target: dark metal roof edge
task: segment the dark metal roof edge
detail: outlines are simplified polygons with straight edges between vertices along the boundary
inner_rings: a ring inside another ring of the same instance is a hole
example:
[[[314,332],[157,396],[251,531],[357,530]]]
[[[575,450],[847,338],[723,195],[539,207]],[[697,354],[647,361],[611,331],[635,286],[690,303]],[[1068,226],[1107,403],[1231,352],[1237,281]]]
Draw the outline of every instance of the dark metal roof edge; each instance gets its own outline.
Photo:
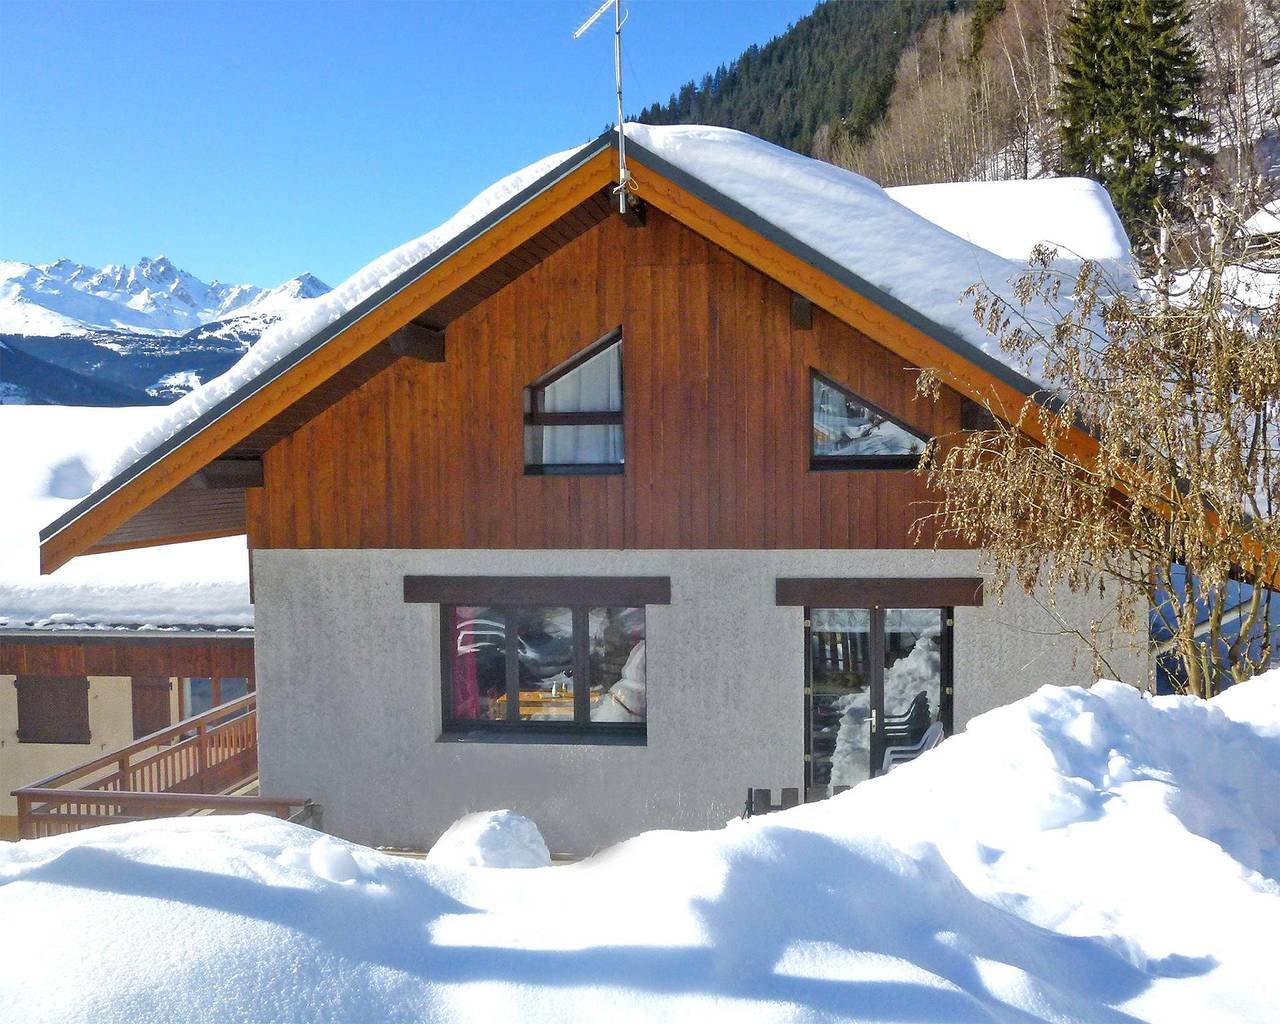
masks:
[[[276,379],[435,267],[603,151],[616,146],[616,132],[609,130],[577,150],[568,158],[475,223],[373,293],[203,413],[39,531],[39,540],[43,543],[90,511],[106,498]]]
[[[818,251],[737,201],[725,195],[690,173],[672,164],[628,137],[627,150],[641,162],[695,196],[836,281],[924,333],[975,365],[1029,397],[1043,393],[1044,389],[1016,370],[986,353],[951,329],[947,328]]]

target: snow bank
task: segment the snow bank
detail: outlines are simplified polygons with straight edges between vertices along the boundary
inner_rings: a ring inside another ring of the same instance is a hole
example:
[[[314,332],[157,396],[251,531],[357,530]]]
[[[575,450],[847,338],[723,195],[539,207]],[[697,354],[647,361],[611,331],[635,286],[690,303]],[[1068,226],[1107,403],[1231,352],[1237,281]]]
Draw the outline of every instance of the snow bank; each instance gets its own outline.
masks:
[[[426,857],[427,863],[452,868],[482,867],[495,868],[538,868],[550,865],[551,859],[543,837],[534,822],[510,810],[499,810],[466,815],[451,825],[434,845]]]
[[[827,801],[700,833],[648,832],[578,865],[509,872],[459,869],[384,855],[264,817],[184,819],[120,826],[0,848],[0,1004],[8,1018],[25,1022],[268,1021],[828,1021],[1268,1022],[1280,1018],[1280,978],[1273,963],[1280,908],[1280,674],[1271,674],[1210,703],[1187,698],[1146,699],[1118,684],[1041,691],[973,721],[970,730],[891,774]]]
[[[1011,359],[974,321],[963,291],[980,280],[1007,294],[1009,281],[1025,268],[1023,245],[1002,244],[1000,254],[966,240],[956,228],[981,221],[957,210],[941,215],[952,202],[940,193],[927,201],[929,216],[921,216],[866,178],[731,129],[696,126],[651,126],[628,124],[627,136],[941,325],[952,330],[994,358],[1007,362]],[[328,294],[305,302],[292,315],[268,330],[246,355],[226,373],[178,400],[104,468],[94,485],[100,487],[246,383],[252,381],[389,282],[416,265],[578,151],[569,149],[540,160],[487,188],[445,223],[370,263]],[[1121,261],[1128,259],[1128,245],[1112,211],[1109,227],[1101,226],[1110,203],[1095,191],[1089,198],[1092,228],[1071,235],[1085,249]],[[1052,237],[1075,219],[1029,193],[1017,210],[1026,236]],[[1056,188],[1055,203],[1067,197],[1066,186]],[[1014,369],[1030,373],[1035,367],[1019,362]]]
[[[125,441],[164,414],[164,408],[91,408],[4,405],[0,407],[0,477],[4,482],[4,506],[0,516],[0,630],[28,628],[93,628],[119,626],[245,628],[254,623],[248,590],[248,560],[244,537],[80,557],[51,576],[39,575],[38,531],[89,493],[92,481]]]
[[[1130,258],[1130,243],[1104,186],[1089,179],[1072,177],[1001,181],[954,182],[886,188],[887,196],[958,236],[1009,260],[1028,261],[1034,248],[1043,243],[1083,259],[1124,262]]]

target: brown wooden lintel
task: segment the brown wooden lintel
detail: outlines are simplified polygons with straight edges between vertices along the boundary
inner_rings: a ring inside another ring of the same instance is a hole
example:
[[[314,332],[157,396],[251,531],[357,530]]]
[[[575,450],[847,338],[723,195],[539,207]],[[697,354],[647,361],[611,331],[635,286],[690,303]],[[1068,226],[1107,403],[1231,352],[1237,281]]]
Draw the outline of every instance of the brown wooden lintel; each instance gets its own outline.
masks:
[[[793,328],[800,330],[811,330],[813,325],[813,318],[812,314],[813,306],[811,300],[793,291],[791,297],[791,320]]]
[[[633,577],[535,576],[411,576],[404,576],[404,600],[409,603],[430,603],[450,605],[525,604],[552,605],[587,605],[603,607],[661,605],[670,604],[670,578],[663,576]]]
[[[191,477],[191,486],[204,490],[239,489],[262,487],[264,483],[263,465],[261,459],[253,458],[219,458],[209,463]]]
[[[983,581],[980,577],[871,578],[779,578],[776,582],[776,603],[781,606],[840,608],[865,608],[874,607],[919,608],[978,606],[983,605]]]

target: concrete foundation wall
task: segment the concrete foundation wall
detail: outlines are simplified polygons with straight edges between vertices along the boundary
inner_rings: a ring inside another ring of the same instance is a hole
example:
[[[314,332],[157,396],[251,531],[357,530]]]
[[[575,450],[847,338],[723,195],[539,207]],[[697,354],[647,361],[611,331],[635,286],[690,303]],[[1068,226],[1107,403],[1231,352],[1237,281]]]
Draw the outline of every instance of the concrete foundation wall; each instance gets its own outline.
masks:
[[[886,551],[537,551],[259,550],[254,557],[261,778],[264,793],[309,797],[322,803],[326,830],[363,843],[425,848],[456,818],[467,812],[508,806],[536,820],[554,853],[583,854],[649,828],[711,828],[740,813],[747,787],[801,786],[803,778],[803,609],[775,605],[774,581],[780,576],[952,576],[977,574],[978,558],[974,552]],[[670,575],[672,604],[647,609],[647,746],[441,741],[439,608],[402,601],[405,574],[486,575]],[[1071,647],[1057,622],[1036,602],[1019,593],[1009,594],[1005,604],[955,610],[955,726],[1046,684],[1091,683],[1089,658],[1072,665]],[[1082,627],[1097,607],[1094,599],[1067,595],[1058,602],[1057,614]],[[1145,674],[1132,655],[1121,653],[1116,664],[1135,682]]]

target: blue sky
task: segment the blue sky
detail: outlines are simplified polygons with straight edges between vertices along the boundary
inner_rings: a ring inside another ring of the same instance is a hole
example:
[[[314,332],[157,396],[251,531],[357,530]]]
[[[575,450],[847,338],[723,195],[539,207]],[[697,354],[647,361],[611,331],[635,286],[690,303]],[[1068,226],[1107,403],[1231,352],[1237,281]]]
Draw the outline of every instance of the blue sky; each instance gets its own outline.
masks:
[[[95,265],[163,254],[200,277],[273,285],[307,269],[334,285],[372,258],[436,225],[487,184],[538,157],[596,136],[613,118],[611,33],[600,23],[576,43],[570,33],[599,2],[335,2],[67,3],[1,0],[0,25],[0,257],[42,263],[64,256]],[[812,9],[814,0],[632,0],[623,44],[627,110],[632,112],[734,57],[751,42],[763,43]]]

